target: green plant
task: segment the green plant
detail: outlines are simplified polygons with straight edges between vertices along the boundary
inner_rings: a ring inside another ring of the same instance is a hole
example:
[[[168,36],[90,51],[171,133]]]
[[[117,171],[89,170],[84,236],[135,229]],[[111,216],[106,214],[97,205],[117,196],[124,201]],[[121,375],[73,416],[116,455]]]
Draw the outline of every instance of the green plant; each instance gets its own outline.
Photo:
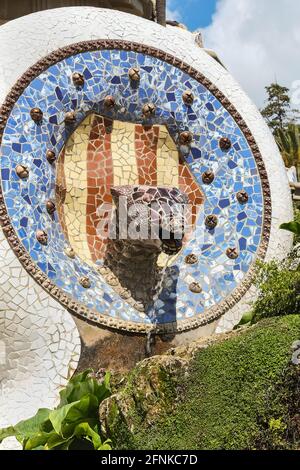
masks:
[[[277,419],[271,418],[269,422],[269,429],[273,432],[281,431],[285,431],[287,426],[282,422],[282,418]]]
[[[294,220],[291,222],[282,224],[280,227],[282,229],[290,232],[294,234],[294,245],[296,245],[300,243],[300,210],[295,205],[294,208]]]
[[[88,370],[73,377],[66,386],[60,393],[60,402],[57,408],[53,410],[47,409],[40,409],[35,416],[28,420],[22,421],[15,426],[0,430],[0,443],[6,438],[14,435],[22,445],[24,450],[76,450],[80,449],[93,450],[110,450],[111,448],[109,440],[102,442],[100,431],[100,425],[98,413],[100,403],[111,394],[109,384],[110,376],[107,372],[101,384],[91,375],[92,371]]]
[[[296,221],[292,221],[292,222],[282,224],[280,227],[282,229],[290,232],[294,234],[299,237],[300,235],[300,223]]]
[[[300,272],[290,268],[289,264],[279,263],[274,260],[269,263],[257,263],[258,269],[255,283],[259,290],[258,297],[253,306],[252,312],[253,314],[252,323],[267,317],[281,316],[298,313],[300,308]]]
[[[281,153],[286,166],[288,167],[295,166],[297,170],[298,180],[300,175],[299,173],[300,167],[300,126],[293,123],[289,123],[286,129],[279,128],[275,131],[274,136]]]
[[[265,87],[267,95],[267,102],[265,108],[261,110],[262,115],[263,115],[272,131],[275,132],[279,129],[283,130],[286,126],[288,121],[289,113],[291,109],[290,99],[289,94],[289,89],[280,85],[276,83],[273,83],[269,86]]]
[[[250,325],[252,323],[254,315],[254,312],[252,311],[247,311],[243,316],[240,322],[234,329],[237,329],[242,326]]]

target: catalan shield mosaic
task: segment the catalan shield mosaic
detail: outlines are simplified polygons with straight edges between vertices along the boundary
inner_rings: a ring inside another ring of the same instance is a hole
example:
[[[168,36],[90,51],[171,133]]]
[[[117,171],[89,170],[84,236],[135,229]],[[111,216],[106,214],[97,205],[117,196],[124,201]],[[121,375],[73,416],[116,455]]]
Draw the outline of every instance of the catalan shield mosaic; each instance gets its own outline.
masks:
[[[155,328],[159,331],[180,331],[202,325],[221,315],[240,299],[251,283],[255,261],[264,255],[267,247],[270,221],[270,204],[268,184],[263,163],[250,131],[227,99],[200,74],[165,53],[131,43],[102,41],[79,44],[53,54],[39,63],[16,85],[1,111],[1,172],[2,204],[1,213],[4,230],[13,248],[26,268],[44,288],[76,314],[103,325],[140,332]],[[111,187],[128,185],[177,189],[186,194],[195,211],[192,230],[177,256],[162,259],[163,277],[158,295],[144,308],[117,289],[113,278],[108,278],[104,262],[107,242],[98,235],[99,207],[112,201]]]

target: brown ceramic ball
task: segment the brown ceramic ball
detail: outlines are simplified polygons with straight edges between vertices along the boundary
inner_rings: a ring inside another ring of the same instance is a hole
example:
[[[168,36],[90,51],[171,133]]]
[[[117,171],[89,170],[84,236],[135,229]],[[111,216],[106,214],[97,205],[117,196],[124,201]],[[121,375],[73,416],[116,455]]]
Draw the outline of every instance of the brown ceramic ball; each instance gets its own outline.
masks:
[[[27,179],[29,175],[29,171],[27,167],[23,165],[17,165],[16,170],[15,169],[17,176],[21,179]]]
[[[191,106],[193,104],[194,100],[194,95],[191,90],[187,90],[182,94],[183,101],[186,105]]]
[[[72,76],[73,84],[77,87],[83,87],[85,83],[85,81],[84,77],[81,73],[77,72],[75,72]]]
[[[31,119],[36,123],[40,123],[43,119],[43,113],[41,109],[39,108],[32,108],[30,112]]]

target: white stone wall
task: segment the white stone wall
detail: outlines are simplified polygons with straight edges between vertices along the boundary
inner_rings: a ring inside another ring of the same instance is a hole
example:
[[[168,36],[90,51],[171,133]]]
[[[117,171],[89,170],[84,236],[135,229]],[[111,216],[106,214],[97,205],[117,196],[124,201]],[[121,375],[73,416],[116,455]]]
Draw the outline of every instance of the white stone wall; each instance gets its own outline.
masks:
[[[155,23],[124,13],[87,7],[73,7],[41,12],[18,19],[0,27],[0,104],[10,89],[25,71],[41,58],[56,49],[79,41],[95,39],[121,39],[133,41],[158,48],[176,56],[200,71],[216,85],[233,104],[243,117],[259,145],[267,170],[271,188],[273,208],[272,229],[267,259],[284,256],[291,248],[291,236],[278,228],[281,223],[293,219],[292,206],[289,187],[283,163],[273,138],[257,109],[228,72],[194,43],[193,35],[174,27],[163,28]],[[11,355],[6,378],[0,383],[5,385],[0,400],[0,426],[12,423],[33,413],[38,406],[53,406],[57,388],[67,379],[69,363],[74,370],[79,352],[79,339],[75,325],[68,313],[36,284],[25,271],[10,250],[2,233],[0,240],[0,257],[1,339],[10,344],[8,350]],[[238,305],[224,316],[219,322],[217,331],[222,332],[232,328],[237,323],[255,295],[253,287]]]
[[[45,407],[54,407],[57,402],[59,389],[63,386],[76,370],[80,354],[80,338],[73,319],[70,314],[48,295],[28,274],[22,266],[10,248],[1,229],[0,234],[0,381],[0,428],[12,425],[35,414],[38,408]],[[9,446],[5,441],[0,448],[15,446],[13,441],[9,441]]]

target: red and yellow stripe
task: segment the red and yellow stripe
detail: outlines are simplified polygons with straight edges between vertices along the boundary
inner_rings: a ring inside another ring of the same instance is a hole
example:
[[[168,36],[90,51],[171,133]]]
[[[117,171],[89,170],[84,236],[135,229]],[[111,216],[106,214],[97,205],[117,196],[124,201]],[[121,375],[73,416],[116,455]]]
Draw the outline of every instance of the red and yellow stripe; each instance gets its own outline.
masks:
[[[194,209],[194,222],[196,217],[196,208],[203,204],[203,194],[194,179],[189,169],[180,159],[178,150],[166,127],[157,125],[145,127],[143,125],[111,120],[97,115],[89,115],[80,125],[69,139],[59,157],[57,168],[57,204],[58,214],[62,228],[67,239],[77,254],[87,263],[92,264],[103,257],[105,253],[106,240],[99,237],[97,233],[97,227],[103,215],[99,215],[97,210],[105,203],[113,204],[110,191],[111,186],[126,185],[142,185],[174,187],[178,187],[188,195],[190,202]]]

